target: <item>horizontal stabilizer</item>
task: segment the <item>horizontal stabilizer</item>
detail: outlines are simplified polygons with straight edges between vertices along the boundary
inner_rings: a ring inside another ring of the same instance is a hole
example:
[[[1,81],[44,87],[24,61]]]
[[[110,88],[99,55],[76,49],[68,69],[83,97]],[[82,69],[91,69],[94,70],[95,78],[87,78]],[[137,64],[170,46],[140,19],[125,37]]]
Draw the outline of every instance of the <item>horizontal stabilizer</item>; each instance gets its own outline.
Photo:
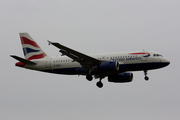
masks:
[[[36,65],[36,63],[25,59],[19,57],[14,55],[10,55],[10,56],[19,61],[25,64],[32,65]]]

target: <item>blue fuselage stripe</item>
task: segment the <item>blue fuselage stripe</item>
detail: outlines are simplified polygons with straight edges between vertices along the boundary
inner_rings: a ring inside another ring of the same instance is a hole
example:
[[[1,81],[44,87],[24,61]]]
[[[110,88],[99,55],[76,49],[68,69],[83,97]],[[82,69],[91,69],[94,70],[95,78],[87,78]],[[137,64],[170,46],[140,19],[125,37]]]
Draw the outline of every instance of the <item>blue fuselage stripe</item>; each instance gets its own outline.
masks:
[[[156,69],[164,67],[168,65],[169,65],[169,63],[163,62],[158,62],[156,63],[140,63],[136,64],[138,63],[134,64],[120,64],[119,67],[119,71],[118,71],[119,73],[129,71],[133,71],[148,70]],[[72,75],[81,74],[85,75],[89,73],[83,68],[78,67],[76,68],[60,68],[54,69],[42,70],[43,72],[47,72],[59,74],[67,74]],[[99,74],[99,72],[93,72],[93,74]]]

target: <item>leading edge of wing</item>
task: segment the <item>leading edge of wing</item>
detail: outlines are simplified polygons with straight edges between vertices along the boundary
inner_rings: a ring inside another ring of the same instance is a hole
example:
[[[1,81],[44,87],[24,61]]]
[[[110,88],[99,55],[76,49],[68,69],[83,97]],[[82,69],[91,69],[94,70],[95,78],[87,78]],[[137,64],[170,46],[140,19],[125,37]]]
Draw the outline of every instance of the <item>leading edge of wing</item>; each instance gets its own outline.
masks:
[[[67,47],[55,42],[48,41],[49,43],[50,44],[51,44],[56,47],[60,49],[59,53],[60,52],[63,54],[61,55],[65,55],[73,59],[73,60],[78,62],[83,65],[95,65],[101,62],[102,61],[100,61],[97,59],[87,55],[79,52]]]

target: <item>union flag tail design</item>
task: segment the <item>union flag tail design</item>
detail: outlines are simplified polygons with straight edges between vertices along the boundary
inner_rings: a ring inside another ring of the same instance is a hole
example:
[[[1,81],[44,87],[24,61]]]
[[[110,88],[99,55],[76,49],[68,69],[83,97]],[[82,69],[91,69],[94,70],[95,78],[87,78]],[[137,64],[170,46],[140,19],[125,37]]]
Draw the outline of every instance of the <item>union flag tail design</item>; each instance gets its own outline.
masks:
[[[47,55],[39,46],[28,33],[20,33],[20,37],[23,50],[25,58],[25,59],[30,60],[37,59],[41,59],[47,56]]]

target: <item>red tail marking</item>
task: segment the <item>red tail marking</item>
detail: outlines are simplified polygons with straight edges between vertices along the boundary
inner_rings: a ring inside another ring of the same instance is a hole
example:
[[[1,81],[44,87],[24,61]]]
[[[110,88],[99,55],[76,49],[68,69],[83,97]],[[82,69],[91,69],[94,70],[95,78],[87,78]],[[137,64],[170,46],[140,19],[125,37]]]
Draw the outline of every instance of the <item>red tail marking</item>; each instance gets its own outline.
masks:
[[[21,43],[24,44],[29,44],[35,47],[40,48],[36,42],[32,41],[25,37],[21,37]]]
[[[36,59],[40,59],[46,57],[44,56],[48,56],[44,53],[38,55],[34,55],[27,59],[29,60]]]

